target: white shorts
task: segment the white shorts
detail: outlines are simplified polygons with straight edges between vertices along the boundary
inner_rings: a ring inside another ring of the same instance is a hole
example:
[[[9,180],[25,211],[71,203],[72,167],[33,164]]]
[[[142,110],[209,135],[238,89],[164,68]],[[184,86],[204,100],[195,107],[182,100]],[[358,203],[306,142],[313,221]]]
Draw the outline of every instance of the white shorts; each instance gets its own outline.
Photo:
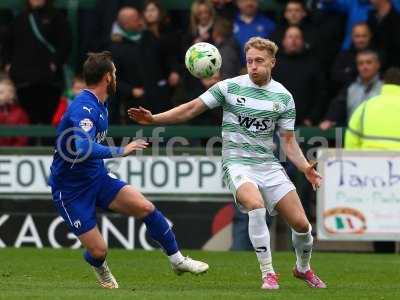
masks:
[[[256,165],[252,166],[244,165],[238,165],[234,165],[226,166],[224,169],[224,181],[232,193],[235,199],[235,203],[242,212],[247,212],[245,208],[236,200],[236,192],[241,185],[248,182],[253,183],[260,191],[267,209],[271,216],[277,215],[278,213],[275,209],[275,207],[282,198],[291,191],[296,189],[294,185],[289,178],[283,168],[275,168],[271,169],[264,165]]]

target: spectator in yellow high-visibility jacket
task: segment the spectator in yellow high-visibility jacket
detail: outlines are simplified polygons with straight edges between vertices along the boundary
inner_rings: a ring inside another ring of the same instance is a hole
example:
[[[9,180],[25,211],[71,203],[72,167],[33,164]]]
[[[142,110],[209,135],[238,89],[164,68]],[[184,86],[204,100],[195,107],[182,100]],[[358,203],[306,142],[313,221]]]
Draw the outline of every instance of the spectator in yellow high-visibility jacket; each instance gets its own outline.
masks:
[[[396,68],[391,68],[386,71],[383,79],[384,83],[381,94],[361,103],[356,109],[350,119],[346,133],[345,140],[345,149],[367,149],[400,151],[400,128],[399,124],[400,106],[400,69]],[[389,242],[375,242],[374,247],[375,251],[381,253],[389,253],[395,251],[395,243]]]
[[[399,124],[400,108],[400,69],[396,68],[389,68],[384,75],[384,84],[382,88],[381,94],[366,101],[359,105],[351,117],[345,137],[345,149],[370,149],[393,150],[400,150],[400,128]]]

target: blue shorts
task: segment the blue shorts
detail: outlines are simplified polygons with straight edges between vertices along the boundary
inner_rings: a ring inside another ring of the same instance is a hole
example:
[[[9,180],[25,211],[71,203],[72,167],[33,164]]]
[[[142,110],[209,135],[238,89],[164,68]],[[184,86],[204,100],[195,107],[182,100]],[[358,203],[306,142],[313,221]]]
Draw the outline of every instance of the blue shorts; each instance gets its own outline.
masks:
[[[93,229],[96,225],[96,206],[109,211],[109,206],[117,194],[126,183],[118,179],[112,177],[107,174],[96,180],[90,185],[84,188],[72,189],[60,188],[56,186],[52,186],[52,195],[54,204],[59,214],[64,220],[69,230],[77,236],[81,235]]]

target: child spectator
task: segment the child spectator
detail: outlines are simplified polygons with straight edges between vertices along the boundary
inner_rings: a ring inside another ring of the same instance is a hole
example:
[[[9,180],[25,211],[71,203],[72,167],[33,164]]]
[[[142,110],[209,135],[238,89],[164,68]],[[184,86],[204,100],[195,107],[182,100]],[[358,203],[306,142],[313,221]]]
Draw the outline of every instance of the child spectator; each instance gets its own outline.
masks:
[[[72,85],[72,87],[70,91],[67,95],[61,97],[57,108],[52,120],[52,125],[54,126],[58,126],[64,114],[68,108],[71,103],[77,95],[83,91],[86,87],[85,81],[81,75],[76,75],[73,80]]]
[[[29,125],[29,119],[26,113],[16,102],[16,93],[15,88],[13,83],[10,79],[6,78],[4,79],[0,79],[0,125],[9,125],[13,126],[18,125]],[[0,146],[28,146],[28,137],[0,137]]]

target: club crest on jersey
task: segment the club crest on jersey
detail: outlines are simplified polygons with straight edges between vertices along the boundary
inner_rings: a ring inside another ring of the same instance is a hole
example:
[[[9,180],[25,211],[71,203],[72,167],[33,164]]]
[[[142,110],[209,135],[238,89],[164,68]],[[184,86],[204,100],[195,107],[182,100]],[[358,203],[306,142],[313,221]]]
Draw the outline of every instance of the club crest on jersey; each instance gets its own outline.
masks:
[[[246,98],[242,97],[238,97],[236,100],[236,104],[239,106],[245,106]]]
[[[276,112],[280,111],[280,104],[276,102],[274,102],[273,105],[273,111]]]
[[[76,220],[73,222],[73,226],[78,229],[81,227],[81,222],[78,218],[78,220]]]
[[[241,115],[239,115],[238,118],[239,125],[246,128],[247,129],[254,132],[262,131],[266,131],[273,130],[274,128],[274,122],[272,119],[266,118],[255,118],[247,116]]]
[[[90,131],[93,127],[93,123],[90,119],[86,118],[82,119],[79,123],[79,126],[86,132]]]

